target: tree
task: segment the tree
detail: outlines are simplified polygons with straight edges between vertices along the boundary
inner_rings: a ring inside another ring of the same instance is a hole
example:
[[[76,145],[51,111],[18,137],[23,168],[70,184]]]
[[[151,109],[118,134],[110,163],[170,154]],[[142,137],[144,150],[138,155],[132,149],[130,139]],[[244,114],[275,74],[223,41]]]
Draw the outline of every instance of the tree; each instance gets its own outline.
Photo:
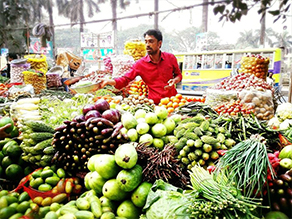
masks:
[[[97,0],[97,2],[92,0],[70,0],[72,1],[66,0],[57,0],[59,12],[59,14],[63,15],[68,18],[70,19],[72,25],[73,25],[79,22],[80,24],[80,32],[84,32],[85,12],[85,8],[87,8],[87,14],[86,14],[89,18],[93,17],[94,13],[96,13],[100,11],[98,4],[106,2],[104,1],[106,0]]]
[[[1,31],[0,40],[0,46],[9,48],[9,52],[22,53],[25,51],[24,43],[24,39],[22,36],[23,29],[17,29],[20,25],[22,26],[26,25],[27,26],[33,22],[38,18],[39,13],[34,11],[34,8],[30,7],[37,1],[17,0],[19,1],[2,0],[4,1],[0,1],[0,33]]]
[[[237,49],[250,48],[258,48],[259,46],[259,37],[258,35],[254,35],[253,30],[249,30],[247,31],[245,30],[244,32],[240,32],[240,36],[237,41],[236,46]]]
[[[250,1],[240,0],[230,0],[220,1],[220,3],[216,3],[214,0],[209,4],[215,4],[213,11],[215,15],[219,14],[220,16],[219,21],[223,20],[224,19],[227,21],[235,22],[240,20],[243,15],[247,15],[249,10],[259,3],[263,6],[257,11],[259,15],[263,16],[267,13],[271,14],[271,15],[275,16],[275,20],[273,21],[276,21],[281,18],[284,20],[288,19],[287,18],[287,13],[289,10],[291,3],[291,1],[287,0],[277,0],[278,3],[279,1],[278,8],[275,10],[270,8],[274,5],[274,0],[254,0]]]
[[[118,47],[117,44],[117,32],[118,34],[117,27],[117,12],[118,4],[118,0],[110,0],[111,5],[112,9],[112,29],[114,33],[114,47],[116,51]],[[120,8],[125,9],[125,8],[129,3],[130,2],[125,2],[125,0],[119,0],[119,4]]]

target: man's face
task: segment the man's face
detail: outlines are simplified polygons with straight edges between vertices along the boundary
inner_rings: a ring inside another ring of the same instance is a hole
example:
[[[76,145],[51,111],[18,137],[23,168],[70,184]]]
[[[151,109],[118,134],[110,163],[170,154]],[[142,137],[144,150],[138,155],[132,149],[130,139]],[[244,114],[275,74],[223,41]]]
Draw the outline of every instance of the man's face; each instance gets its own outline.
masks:
[[[159,52],[162,42],[163,41],[158,41],[154,36],[150,35],[146,35],[145,38],[146,50],[149,55],[153,55]]]

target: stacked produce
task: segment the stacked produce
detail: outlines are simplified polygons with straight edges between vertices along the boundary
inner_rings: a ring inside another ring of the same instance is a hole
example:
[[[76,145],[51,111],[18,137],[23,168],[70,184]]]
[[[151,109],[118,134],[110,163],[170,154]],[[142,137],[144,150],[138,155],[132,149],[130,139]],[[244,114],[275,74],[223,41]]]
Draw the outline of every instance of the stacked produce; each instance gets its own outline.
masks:
[[[168,117],[168,111],[163,107],[156,106],[153,113],[153,111],[146,112],[146,111],[142,109],[137,110],[134,115],[129,112],[123,114],[121,119],[124,129],[121,131],[126,133],[130,141],[134,142],[145,143],[149,146],[153,146],[162,150],[167,142],[168,143],[173,136],[173,131],[176,125],[175,121],[177,120]]]
[[[105,70],[109,72],[111,75],[113,72],[113,67],[110,56],[106,56],[108,57],[103,58],[103,62],[105,66]]]
[[[126,41],[125,46],[123,53],[126,55],[129,55],[133,57],[135,61],[136,61],[145,56],[146,54],[146,47],[145,43],[139,40],[128,40],[130,41]]]
[[[269,206],[269,200],[272,200],[271,207],[272,210],[284,212],[288,217],[292,217],[291,208],[291,200],[292,184],[291,186],[292,178],[292,160],[289,158],[292,158],[290,154],[292,149],[292,145],[288,145],[283,148],[280,153],[277,151],[273,153],[268,153],[269,159],[274,171],[274,174],[278,177],[271,177],[272,174],[268,171],[267,183],[264,189],[264,204]]]
[[[47,72],[48,66],[46,59],[46,56],[42,55],[27,55],[23,57],[26,59],[28,60],[26,61],[30,64],[30,68],[36,70],[41,70],[39,69],[45,70],[45,74]]]
[[[104,71],[100,70],[96,70],[91,73],[86,75],[81,79],[80,80],[80,81],[87,80],[85,81],[90,81],[94,83],[100,82],[99,81],[99,79],[102,78],[109,78],[111,77],[111,73],[110,72],[106,70]]]
[[[287,137],[289,133],[289,130],[291,130],[292,118],[292,104],[288,102],[287,103],[283,103],[278,106],[275,113],[275,116],[269,120],[268,125],[272,128],[278,130],[282,130],[282,133],[287,131],[287,134],[284,135]],[[291,139],[292,138],[288,139],[291,140]]]
[[[259,120],[268,120],[272,118],[274,114],[274,99],[273,88],[263,80],[251,74],[242,73],[237,75],[229,77],[218,83],[211,89],[207,89],[206,98],[206,103],[210,105],[220,114],[230,115],[234,116],[239,114],[247,115],[251,113],[255,114]]]
[[[12,59],[11,65],[10,82],[13,83],[23,83],[23,76],[22,72],[28,70],[30,68],[30,64],[26,62],[26,60],[25,59],[21,60],[18,60],[18,59],[14,61]]]
[[[15,219],[20,218],[25,215],[30,217],[34,217],[33,211],[39,210],[36,204],[32,203],[30,198],[27,192],[24,191],[20,193],[16,192],[12,192],[7,190],[1,190],[0,193],[0,204],[1,202],[0,209],[0,218],[10,218]]]
[[[216,174],[210,173],[206,170],[199,166],[194,166],[191,170],[190,174],[191,180],[191,185],[195,193],[191,193],[190,195],[195,197],[191,201],[191,203],[188,207],[189,211],[191,214],[190,218],[255,218],[259,218],[256,210],[261,207],[261,199],[251,198],[246,197],[242,195],[241,191],[236,187],[236,183],[228,178],[228,175],[223,170]]]
[[[6,115],[7,116],[0,117],[0,127],[2,127],[8,124],[10,124],[10,127],[9,127],[5,129],[5,133],[9,135],[9,137],[14,138],[14,137],[18,137],[19,136],[19,132],[18,128],[13,119],[13,118]]]
[[[241,73],[227,78],[221,81],[221,82],[214,85],[213,89],[220,90],[230,90],[241,91],[244,89],[252,87],[255,88],[261,88],[264,90],[272,90],[273,88],[264,80],[255,76],[255,75],[248,73]]]
[[[132,94],[127,97],[123,98],[120,103],[123,109],[127,110],[133,107],[143,107],[147,108],[148,107],[152,108],[154,107],[154,103],[152,99],[149,99],[145,96],[143,96]]]
[[[277,108],[275,116],[280,124],[268,126],[268,120],[274,115],[274,107],[271,101],[274,92],[266,87],[262,80],[248,74],[230,77],[235,84],[253,78],[261,88],[250,87],[239,91],[231,87],[228,93],[227,89],[213,90],[214,102],[224,105],[221,111],[216,110],[213,102],[208,101],[204,103],[178,95],[163,99],[160,106],[156,106],[144,96],[130,95],[127,99],[117,95],[108,86],[91,94],[76,94],[74,97],[50,94],[36,98],[20,99],[11,105],[10,115],[17,123],[13,124],[21,133],[17,139],[7,138],[0,142],[1,151],[0,156],[1,163],[8,164],[12,161],[22,168],[10,168],[14,175],[1,173],[5,183],[18,181],[14,176],[26,176],[20,183],[19,188],[27,189],[28,195],[32,190],[35,195],[24,204],[15,199],[11,201],[6,192],[0,193],[0,217],[7,218],[15,214],[15,218],[25,215],[34,218],[134,218],[229,218],[262,218],[270,210],[283,212],[280,218],[285,219],[284,213],[291,218],[291,174],[292,162],[290,141],[292,137],[290,123],[291,105],[285,104]],[[25,209],[16,210],[19,205],[25,205]],[[12,196],[19,196],[19,191],[15,190]],[[15,159],[17,154],[22,160]],[[244,108],[253,104],[250,109]]]
[[[270,62],[269,58],[264,57],[258,54],[257,55],[251,54],[253,55],[248,55],[242,58],[240,62],[241,66],[240,71],[243,73],[247,73],[254,74],[255,76],[264,80],[266,80],[267,74],[268,74],[269,62]]]
[[[127,143],[119,146],[114,155],[106,154],[93,155],[89,160],[87,165],[90,171],[85,177],[85,185],[88,191],[84,193],[74,202],[70,202],[62,206],[54,213],[47,213],[50,214],[56,214],[58,217],[63,216],[69,216],[69,214],[73,214],[78,218],[86,216],[86,218],[114,218],[115,216],[127,218],[139,218],[142,209],[146,202],[147,195],[152,185],[152,183],[142,182],[142,167],[137,164],[138,155],[133,144]]]
[[[24,71],[23,74],[24,82],[26,85],[31,84],[34,88],[34,92],[35,94],[39,94],[41,91],[46,89],[47,82],[46,75],[46,71],[42,69],[34,70],[36,69],[31,69],[27,71]]]
[[[119,77],[125,75],[131,68],[135,62],[132,56],[128,55],[116,55],[118,56],[113,56],[111,57],[113,68],[112,78],[113,77]]]
[[[198,164],[205,168],[209,166],[213,166],[215,161],[219,158],[220,152],[222,150],[226,150],[231,148],[235,145],[235,141],[230,138],[230,133],[226,129],[215,124],[210,120],[206,119],[203,115],[197,114],[196,116],[182,120],[174,130],[174,134],[178,141],[174,144],[179,153],[178,157],[181,161],[184,167],[185,168],[190,169]]]
[[[32,202],[37,204],[39,207],[43,206],[49,206],[53,203],[62,203],[69,200],[70,196],[77,195],[81,193],[82,187],[80,184],[80,179],[76,177],[66,178],[66,172],[61,168],[57,169],[53,166],[45,166],[47,167],[37,169],[30,174],[26,177],[22,179],[19,185],[14,191],[21,191],[23,190],[27,192],[32,200]]]
[[[89,94],[77,94],[70,98],[72,96],[67,92],[67,96],[62,93],[56,96],[51,94],[41,97],[40,103],[38,105],[42,121],[51,127],[55,128],[61,125],[66,120],[73,120],[74,117],[81,114],[83,107],[87,104],[93,104],[93,96]]]
[[[73,172],[79,171],[80,172],[86,171],[86,165],[90,157],[91,156],[97,153],[113,153],[118,146],[126,140],[124,135],[120,132],[122,125],[120,121],[121,116],[119,111],[114,109],[110,109],[109,103],[105,100],[100,99],[94,104],[88,104],[83,109],[83,114],[75,117],[72,121],[64,121],[64,124],[56,128],[54,134],[53,147],[56,151],[54,156],[52,162],[65,169],[66,171]]]
[[[138,162],[143,168],[143,181],[149,182],[151,183],[155,183],[155,181],[160,179],[166,182],[179,187],[183,188],[187,187],[188,181],[189,180],[187,174],[182,171],[179,161],[176,157],[177,154],[176,149],[173,145],[173,143],[169,143],[165,145],[165,147],[161,150],[157,148],[147,146],[145,142],[136,146],[136,149],[138,153]]]
[[[52,145],[53,138],[54,134],[54,129],[50,126],[49,126],[42,122],[38,121],[34,121],[30,120],[31,121],[25,121],[22,123],[20,139],[21,137],[22,141],[20,145],[23,152],[22,155],[22,159],[34,165],[39,166],[49,166],[53,157],[55,150]]]
[[[130,84],[128,90],[129,88],[129,93],[130,95],[134,95],[134,94],[136,95],[143,96],[147,97],[148,95],[148,87],[142,79],[139,79],[141,80],[137,80],[130,83],[132,84]]]
[[[32,170],[29,166],[24,160],[22,156],[19,156],[22,154],[22,150],[17,141],[14,140],[9,138],[5,138],[5,139],[0,141],[0,149],[1,147],[0,156],[0,178],[9,180],[12,184],[14,184],[23,177],[30,171]]]
[[[204,98],[197,98],[185,97],[180,94],[176,94],[178,95],[173,96],[169,98],[169,97],[162,98],[160,101],[159,106],[165,106],[163,107],[167,108],[168,112],[171,113],[173,112],[180,107],[183,106],[189,102],[204,102]]]

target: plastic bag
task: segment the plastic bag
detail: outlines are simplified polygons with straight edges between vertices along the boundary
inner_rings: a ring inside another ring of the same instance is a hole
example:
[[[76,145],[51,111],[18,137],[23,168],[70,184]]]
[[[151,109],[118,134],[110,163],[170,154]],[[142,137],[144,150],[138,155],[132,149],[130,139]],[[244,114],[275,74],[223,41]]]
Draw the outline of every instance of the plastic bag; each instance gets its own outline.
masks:
[[[136,39],[132,39],[134,40],[130,40],[126,41],[123,53],[126,55],[129,55],[133,57],[135,61],[139,60],[140,59],[146,55],[146,47],[145,43],[140,40]]]
[[[78,177],[66,178],[61,178],[57,185],[51,190],[46,192],[40,191],[31,187],[29,184],[31,176],[33,173],[43,168],[38,168],[28,175],[21,180],[19,184],[13,191],[17,192],[26,191],[32,200],[33,200],[37,197],[41,197],[43,200],[48,197],[54,198],[55,197],[56,201],[62,202],[62,198],[64,202],[66,200],[68,201],[70,197],[72,194],[76,195],[81,193],[81,189],[79,184],[74,184],[76,183],[73,181],[78,181]],[[68,190],[68,187],[71,187],[70,191],[65,191]],[[51,202],[54,202],[54,199],[52,199]],[[41,201],[40,205],[44,204]],[[79,189],[75,187],[78,185]],[[65,184],[70,184],[70,186]],[[58,196],[59,195],[58,199],[56,196]],[[67,190],[66,188],[67,185]]]
[[[252,89],[248,89],[242,90],[239,94],[239,98],[241,102],[245,104],[253,107],[254,111],[254,113],[258,119],[263,120],[267,120],[271,119],[274,115],[274,113],[273,94],[271,90],[255,89],[250,88]]]
[[[35,94],[39,94],[42,90],[46,89],[46,74],[44,72],[40,71],[35,71],[37,72],[31,71],[25,71],[23,72],[24,78],[24,83],[27,84],[31,84],[34,88],[34,90]]]
[[[34,87],[30,84],[26,85],[15,85],[11,87],[8,91],[8,98],[11,99],[16,99],[20,96],[28,96],[30,97],[35,94],[34,91]]]
[[[269,62],[270,62],[269,58],[266,58],[260,55],[253,55],[249,56],[250,55],[243,57],[242,58],[240,62],[241,65],[240,72],[254,74],[256,77],[261,78],[265,81],[268,73]]]
[[[27,55],[23,57],[26,58],[28,63],[30,63],[31,67],[31,69],[33,69],[37,70],[42,69],[46,71],[47,71],[48,67],[47,61],[46,60],[46,56],[42,55]]]
[[[207,89],[205,93],[206,96],[205,103],[211,106],[212,107],[216,106],[223,103],[228,102],[232,100],[236,100],[238,99],[237,95],[237,91],[231,90],[226,91],[226,90],[208,89]]]
[[[30,68],[30,64],[29,63],[19,64],[15,64],[11,63],[11,67],[10,80],[11,83],[16,83],[18,82],[23,83],[23,76],[22,72],[28,70]]]
[[[61,78],[59,74],[57,73],[48,73],[46,74],[47,86],[49,88],[54,87],[58,87],[62,86]]]
[[[112,59],[113,70],[113,74],[112,77],[119,77],[125,75],[131,68],[135,62],[132,56],[128,55],[117,55],[119,56],[114,56],[110,59]]]

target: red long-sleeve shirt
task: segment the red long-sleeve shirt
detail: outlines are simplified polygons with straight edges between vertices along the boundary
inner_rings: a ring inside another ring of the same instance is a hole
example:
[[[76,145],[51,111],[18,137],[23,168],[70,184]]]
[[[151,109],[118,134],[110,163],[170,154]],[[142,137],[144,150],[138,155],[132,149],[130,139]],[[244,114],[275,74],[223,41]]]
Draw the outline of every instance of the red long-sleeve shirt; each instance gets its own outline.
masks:
[[[144,57],[139,60],[132,66],[131,70],[124,75],[125,76],[119,77],[114,79],[116,83],[115,88],[120,89],[127,85],[139,75],[147,85],[149,90],[148,97],[153,100],[155,104],[158,104],[162,98],[167,97],[176,96],[177,92],[174,86],[171,90],[164,90],[164,86],[168,85],[168,81],[178,76],[180,77],[180,82],[182,79],[182,75],[178,65],[177,59],[173,54],[165,52],[161,52],[161,57],[158,63],[153,63],[148,55]]]

